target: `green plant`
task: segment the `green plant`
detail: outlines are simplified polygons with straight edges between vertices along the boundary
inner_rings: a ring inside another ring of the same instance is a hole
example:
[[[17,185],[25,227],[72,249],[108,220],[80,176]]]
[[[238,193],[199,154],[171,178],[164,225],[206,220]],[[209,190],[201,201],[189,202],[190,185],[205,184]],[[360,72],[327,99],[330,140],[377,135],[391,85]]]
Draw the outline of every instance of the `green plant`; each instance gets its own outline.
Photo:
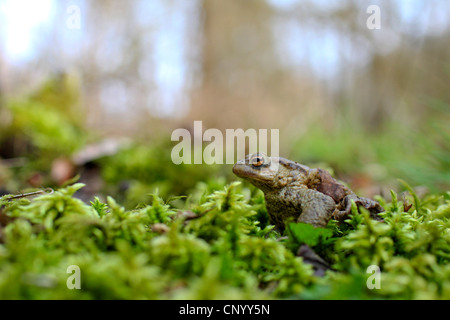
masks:
[[[410,189],[410,195],[400,200],[396,193],[392,191],[392,201],[381,200],[386,210],[382,215],[384,222],[374,221],[364,209],[359,209],[353,204],[351,217],[343,223],[330,222],[327,228],[317,229],[305,224],[288,224],[288,241],[282,241],[269,223],[262,226],[259,220],[267,218],[260,192],[254,192],[239,183],[232,183],[220,190],[198,185],[200,197],[192,197],[179,210],[170,205],[171,200],[165,201],[155,194],[150,204],[144,204],[133,210],[127,210],[109,196],[104,204],[97,198],[88,205],[73,196],[84,185],[76,184],[30,200],[16,199],[6,196],[0,198],[0,214],[4,217],[0,226],[0,298],[6,299],[248,299],[285,298],[320,299],[450,299],[449,263],[450,255],[450,194],[432,195],[421,199]],[[308,244],[332,266],[322,279],[313,275],[313,267],[295,255],[300,244]],[[66,285],[68,266],[77,265],[81,271],[81,290],[69,290]],[[373,264],[380,268],[381,289],[370,290],[366,284],[368,277],[367,268]]]

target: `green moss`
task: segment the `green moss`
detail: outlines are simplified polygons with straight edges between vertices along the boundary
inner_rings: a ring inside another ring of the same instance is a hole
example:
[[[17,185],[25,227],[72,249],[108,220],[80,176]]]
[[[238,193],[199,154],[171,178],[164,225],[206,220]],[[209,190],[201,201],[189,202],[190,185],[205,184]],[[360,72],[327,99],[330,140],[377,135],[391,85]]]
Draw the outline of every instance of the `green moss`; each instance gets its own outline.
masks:
[[[1,214],[10,220],[0,231],[0,298],[5,299],[265,299],[269,298],[342,299],[450,299],[450,202],[447,194],[443,197],[431,196],[420,199],[414,194],[403,200],[416,206],[405,206],[393,192],[391,202],[382,201],[387,211],[382,214],[385,222],[372,221],[367,212],[353,207],[352,216],[340,225],[332,220],[326,229],[315,229],[305,225],[291,225],[288,242],[276,240],[279,236],[267,222],[263,229],[259,221],[265,217],[264,203],[260,193],[251,191],[238,183],[233,183],[220,190],[199,185],[202,197],[193,197],[180,209],[175,208],[158,196],[153,196],[153,201],[134,210],[127,210],[110,197],[103,204],[98,198],[87,205],[73,196],[83,185],[76,184],[30,200],[1,198]],[[322,279],[314,276],[312,266],[295,256],[297,246],[304,243],[309,245],[326,260],[333,266]],[[73,265],[79,266],[81,274],[81,290],[68,290],[66,283],[68,277],[67,268]],[[374,264],[380,268],[381,288],[370,290],[367,285],[369,274],[366,269]],[[182,212],[191,212],[188,217]]]

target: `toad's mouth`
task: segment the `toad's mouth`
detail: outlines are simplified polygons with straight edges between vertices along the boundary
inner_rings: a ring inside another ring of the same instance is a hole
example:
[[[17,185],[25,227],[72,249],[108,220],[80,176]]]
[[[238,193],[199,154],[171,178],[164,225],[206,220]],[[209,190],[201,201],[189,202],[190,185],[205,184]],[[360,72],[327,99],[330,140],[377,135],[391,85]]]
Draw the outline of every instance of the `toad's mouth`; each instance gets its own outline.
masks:
[[[234,165],[232,170],[235,175],[241,178],[251,180],[267,181],[272,180],[272,174],[270,174],[270,169],[261,167],[259,168],[255,168],[250,165],[243,160],[241,160]]]

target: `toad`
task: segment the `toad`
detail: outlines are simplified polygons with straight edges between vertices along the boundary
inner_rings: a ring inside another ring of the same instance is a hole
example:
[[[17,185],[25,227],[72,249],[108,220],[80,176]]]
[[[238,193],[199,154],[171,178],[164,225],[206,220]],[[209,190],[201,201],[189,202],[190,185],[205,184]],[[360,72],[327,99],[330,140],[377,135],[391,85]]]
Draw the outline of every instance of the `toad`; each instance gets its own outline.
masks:
[[[326,227],[330,219],[334,218],[339,221],[345,220],[351,212],[351,200],[368,210],[373,219],[382,220],[377,214],[384,210],[376,201],[358,196],[350,189],[333,178],[328,171],[321,169],[313,169],[293,161],[279,157],[270,157],[262,153],[257,153],[237,162],[233,168],[233,173],[239,177],[245,179],[264,192],[266,204],[271,223],[280,231],[284,230],[286,222],[292,220],[298,222],[308,223],[316,227]]]

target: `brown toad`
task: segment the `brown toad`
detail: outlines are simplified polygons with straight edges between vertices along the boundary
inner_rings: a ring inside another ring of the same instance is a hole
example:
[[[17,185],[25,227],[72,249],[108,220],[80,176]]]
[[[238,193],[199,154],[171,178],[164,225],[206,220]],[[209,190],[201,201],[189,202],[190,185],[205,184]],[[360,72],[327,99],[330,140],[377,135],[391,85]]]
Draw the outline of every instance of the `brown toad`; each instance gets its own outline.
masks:
[[[331,218],[342,221],[351,213],[351,200],[354,200],[357,205],[366,208],[374,219],[380,219],[377,214],[385,210],[378,203],[370,199],[359,197],[351,190],[337,181],[326,171],[322,169],[313,169],[295,162],[279,157],[270,157],[261,153],[248,156],[234,165],[233,170],[234,174],[248,181],[264,192],[267,208],[271,222],[280,231],[284,230],[286,221],[293,219],[298,222],[309,223],[316,227],[325,227]]]

